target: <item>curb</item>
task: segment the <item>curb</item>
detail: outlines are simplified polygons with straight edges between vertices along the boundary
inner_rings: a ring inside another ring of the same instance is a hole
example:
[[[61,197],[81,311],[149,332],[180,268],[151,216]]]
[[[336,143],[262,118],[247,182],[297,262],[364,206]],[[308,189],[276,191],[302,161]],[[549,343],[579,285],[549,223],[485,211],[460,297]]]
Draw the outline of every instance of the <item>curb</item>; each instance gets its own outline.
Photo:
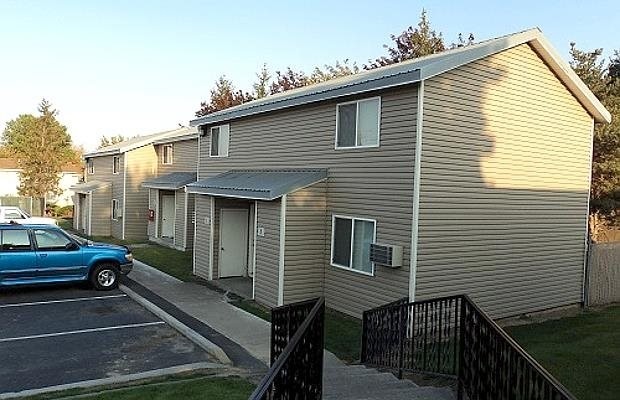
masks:
[[[135,381],[160,377],[170,375],[178,374],[200,370],[211,369],[222,369],[223,365],[214,363],[203,362],[199,363],[194,363],[159,369],[126,375],[83,381],[72,383],[59,385],[36,389],[30,389],[17,392],[12,392],[0,394],[0,400],[11,399],[38,395],[46,393],[62,391],[73,389],[83,389],[101,386],[115,385]]]
[[[232,365],[232,362],[225,352],[219,346],[207,339],[172,316],[157,306],[124,285],[119,285],[120,290],[122,291],[134,300],[178,331],[190,340],[210,354],[220,361],[223,364]]]

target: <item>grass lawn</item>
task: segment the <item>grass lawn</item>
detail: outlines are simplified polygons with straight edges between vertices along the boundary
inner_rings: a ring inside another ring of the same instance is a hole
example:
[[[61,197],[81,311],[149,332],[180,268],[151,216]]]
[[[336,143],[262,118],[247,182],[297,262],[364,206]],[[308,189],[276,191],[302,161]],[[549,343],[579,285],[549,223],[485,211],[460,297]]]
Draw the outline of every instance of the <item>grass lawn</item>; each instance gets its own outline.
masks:
[[[152,400],[177,399],[190,400],[217,399],[246,400],[254,389],[254,385],[244,379],[237,377],[216,378],[210,377],[200,377],[187,379],[172,378],[159,382],[119,388],[95,388],[91,390],[75,390],[54,393],[25,398],[25,400],[38,400],[59,399],[71,396],[78,396],[82,399],[113,400],[147,399]]]
[[[601,310],[585,312],[573,317],[536,324],[506,328],[510,335],[574,394],[579,400],[615,400],[619,398],[620,390],[620,304]]]
[[[326,309],[325,322],[325,348],[333,353],[343,361],[350,363],[359,360],[360,356],[361,332],[361,320],[353,318],[331,309]],[[268,310],[253,301],[244,299],[240,299],[230,303],[265,320],[270,321],[270,314]]]
[[[183,281],[190,281],[193,279],[192,268],[192,251],[185,252],[177,250],[154,244],[150,244],[143,247],[138,247],[132,248],[132,252],[135,258],[153,267],[158,269]]]

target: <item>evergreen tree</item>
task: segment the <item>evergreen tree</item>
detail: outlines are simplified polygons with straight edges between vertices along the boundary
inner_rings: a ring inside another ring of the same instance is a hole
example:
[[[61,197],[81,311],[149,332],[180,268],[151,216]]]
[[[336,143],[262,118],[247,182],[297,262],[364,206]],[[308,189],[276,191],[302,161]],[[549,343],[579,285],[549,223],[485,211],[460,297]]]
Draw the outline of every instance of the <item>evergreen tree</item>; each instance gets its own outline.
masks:
[[[109,136],[103,135],[100,139],[100,143],[98,148],[100,148],[116,144],[124,141],[128,139],[124,137],[125,136],[119,134],[119,135],[112,136],[108,137]]]
[[[2,142],[9,154],[14,157],[20,170],[19,195],[37,198],[40,200],[42,214],[45,208],[45,197],[49,194],[53,195],[60,194],[59,182],[63,166],[76,160],[76,155],[73,149],[70,135],[67,132],[67,128],[56,119],[58,113],[47,100],[43,99],[39,105],[38,110],[40,114],[38,117],[28,114],[21,115],[15,119],[8,122],[2,136]]]
[[[570,65],[576,73],[587,85],[612,115],[612,122],[608,124],[596,124],[594,131],[590,211],[591,215],[591,229],[594,235],[597,230],[596,221],[602,220],[608,223],[619,224],[618,218],[620,210],[620,77],[617,70],[620,65],[620,56],[617,50],[608,64],[601,59],[602,49],[597,49],[590,52],[579,50],[572,42],[570,52],[571,58]]]
[[[391,38],[394,43],[392,46],[388,45],[382,46],[387,50],[388,54],[378,58],[374,61],[369,61],[369,64],[364,65],[364,69],[369,70],[396,63],[440,52],[445,50],[445,46],[442,34],[432,30],[428,19],[426,10],[422,10],[419,23],[415,28],[410,26],[403,32],[397,36],[391,34]]]
[[[249,93],[236,89],[231,81],[222,76],[216,81],[215,88],[211,90],[211,94],[209,102],[202,102],[199,110],[194,114],[198,117],[245,103],[254,99],[254,97]]]

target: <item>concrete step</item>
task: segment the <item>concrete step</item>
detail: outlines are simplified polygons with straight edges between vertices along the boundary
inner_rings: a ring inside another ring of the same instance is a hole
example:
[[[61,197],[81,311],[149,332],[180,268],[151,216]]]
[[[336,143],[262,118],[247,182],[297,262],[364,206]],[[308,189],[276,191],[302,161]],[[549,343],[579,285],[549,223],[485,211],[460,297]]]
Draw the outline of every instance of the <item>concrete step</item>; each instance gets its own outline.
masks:
[[[376,390],[368,391],[364,393],[338,393],[334,394],[328,393],[323,393],[323,400],[383,400],[387,399],[392,400],[455,400],[455,396],[453,394],[448,398],[442,390],[429,390],[429,388],[415,388],[406,389],[398,388],[377,388]],[[430,388],[431,389],[438,389],[436,388]]]
[[[392,373],[382,372],[360,365],[354,365],[331,366],[324,369],[323,382],[323,400],[377,400],[382,399],[405,400],[455,400],[455,396],[452,391],[446,388],[424,387],[419,387],[411,381],[398,379]]]

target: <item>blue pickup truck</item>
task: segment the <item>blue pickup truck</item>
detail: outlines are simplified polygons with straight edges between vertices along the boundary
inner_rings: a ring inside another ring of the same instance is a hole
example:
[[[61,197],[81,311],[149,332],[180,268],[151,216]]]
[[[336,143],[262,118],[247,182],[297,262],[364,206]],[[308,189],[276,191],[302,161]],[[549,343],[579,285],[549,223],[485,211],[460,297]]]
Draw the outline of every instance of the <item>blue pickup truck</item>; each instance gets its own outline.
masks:
[[[96,243],[71,235],[60,228],[52,225],[30,224],[0,223],[0,286],[26,285],[42,283],[54,283],[74,281],[89,281],[96,290],[110,290],[116,288],[121,274],[129,274],[133,265],[133,256],[129,248],[112,244]]]

